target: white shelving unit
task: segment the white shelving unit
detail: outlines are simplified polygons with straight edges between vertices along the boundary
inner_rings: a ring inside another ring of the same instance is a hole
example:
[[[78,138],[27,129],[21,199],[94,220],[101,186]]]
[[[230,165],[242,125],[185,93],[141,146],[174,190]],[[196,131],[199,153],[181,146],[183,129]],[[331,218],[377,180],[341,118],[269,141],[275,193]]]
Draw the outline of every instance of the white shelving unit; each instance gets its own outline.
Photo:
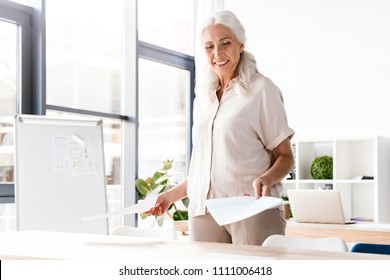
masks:
[[[372,137],[355,139],[346,139],[322,141],[298,141],[293,143],[295,152],[295,178],[290,180],[287,179],[283,181],[283,194],[286,195],[288,189],[314,189],[321,188],[325,189],[325,185],[332,185],[333,189],[340,191],[341,197],[346,218],[361,218],[378,223],[390,223],[390,138],[379,136]],[[313,161],[316,157],[326,155],[333,157],[333,179],[327,180],[317,180],[313,179],[310,173],[310,168]],[[362,179],[363,175],[371,179]]]

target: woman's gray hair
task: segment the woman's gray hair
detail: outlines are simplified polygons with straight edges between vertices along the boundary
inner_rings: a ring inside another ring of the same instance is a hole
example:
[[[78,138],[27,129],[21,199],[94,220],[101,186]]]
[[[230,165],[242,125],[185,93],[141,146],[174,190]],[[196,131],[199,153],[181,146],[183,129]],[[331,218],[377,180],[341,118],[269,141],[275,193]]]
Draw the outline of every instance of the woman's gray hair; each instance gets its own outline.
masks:
[[[240,43],[245,47],[246,40],[245,30],[244,28],[236,16],[231,11],[223,10],[216,13],[204,21],[200,29],[199,38],[201,38],[204,30],[208,27],[215,24],[221,24],[230,29]],[[197,80],[196,78],[196,93],[205,93],[211,98],[215,98],[215,92],[219,84],[218,76],[213,72],[211,70],[207,62],[203,60],[204,54],[196,57]],[[248,86],[253,75],[258,72],[255,58],[252,54],[244,49],[241,55],[238,67],[238,81],[237,85],[243,94],[247,94],[248,90]]]

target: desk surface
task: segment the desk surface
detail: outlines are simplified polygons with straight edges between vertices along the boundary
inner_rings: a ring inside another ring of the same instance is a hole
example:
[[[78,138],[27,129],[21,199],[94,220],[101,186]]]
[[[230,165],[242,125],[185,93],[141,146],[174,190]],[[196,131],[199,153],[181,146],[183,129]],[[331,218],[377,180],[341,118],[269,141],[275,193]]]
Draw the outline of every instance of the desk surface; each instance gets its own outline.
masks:
[[[292,259],[299,260],[312,259],[316,260],[333,259],[386,259],[390,260],[390,256],[369,254],[331,252],[289,249],[255,246],[239,246],[230,244],[167,240],[122,236],[113,236],[86,234],[32,231],[0,232],[0,259],[85,259],[89,260],[141,259],[165,259],[169,260],[178,259],[182,260],[201,259],[224,259],[227,255],[231,259],[282,259],[287,260]]]
[[[287,222],[286,235],[296,237],[329,237],[338,236],[342,238],[347,242],[354,243],[363,242],[367,243],[386,244],[390,244],[390,224],[368,223],[361,222],[353,224],[327,224],[305,223],[298,223],[291,220]]]

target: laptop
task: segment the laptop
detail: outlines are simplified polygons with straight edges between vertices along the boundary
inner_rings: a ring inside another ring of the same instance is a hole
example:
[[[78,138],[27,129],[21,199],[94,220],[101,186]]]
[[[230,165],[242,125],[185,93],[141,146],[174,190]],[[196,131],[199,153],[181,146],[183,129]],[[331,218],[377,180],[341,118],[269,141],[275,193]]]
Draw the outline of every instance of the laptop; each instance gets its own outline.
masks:
[[[293,221],[297,222],[310,223],[344,224],[354,223],[354,221],[348,220],[345,219],[343,208],[339,191],[335,190],[287,190],[288,195],[293,218]]]

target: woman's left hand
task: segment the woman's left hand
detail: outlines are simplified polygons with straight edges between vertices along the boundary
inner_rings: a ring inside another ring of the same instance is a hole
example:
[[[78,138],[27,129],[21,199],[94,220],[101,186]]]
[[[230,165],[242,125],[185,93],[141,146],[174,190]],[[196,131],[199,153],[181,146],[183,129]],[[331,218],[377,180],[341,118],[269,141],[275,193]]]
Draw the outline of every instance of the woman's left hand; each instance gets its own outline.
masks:
[[[272,153],[273,163],[271,167],[264,173],[258,177],[253,180],[252,184],[254,191],[256,199],[260,198],[262,196],[271,196],[271,187],[281,181],[292,169],[294,165],[294,157],[291,148],[290,140],[291,139],[287,138],[280,143],[277,147],[273,149]]]
[[[271,194],[271,188],[264,179],[264,178],[260,176],[253,180],[252,185],[254,190],[255,198],[258,199],[262,196],[270,196]]]

